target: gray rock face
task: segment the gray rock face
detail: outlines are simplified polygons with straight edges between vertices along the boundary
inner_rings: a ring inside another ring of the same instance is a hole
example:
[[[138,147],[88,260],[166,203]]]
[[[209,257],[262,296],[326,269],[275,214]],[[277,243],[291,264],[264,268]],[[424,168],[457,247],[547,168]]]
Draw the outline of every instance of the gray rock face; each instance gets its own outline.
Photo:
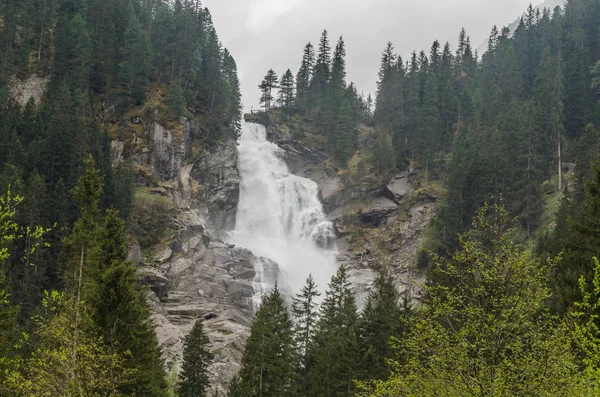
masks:
[[[236,143],[232,141],[223,142],[211,151],[204,151],[194,158],[192,154],[193,137],[200,135],[200,125],[194,121],[184,121],[181,131],[171,131],[155,121],[144,122],[138,119],[131,122],[142,126],[140,136],[134,135],[132,142],[115,141],[111,143],[113,163],[132,159],[134,167],[141,171],[136,177],[139,184],[152,186],[158,184],[162,193],[173,202],[173,222],[178,230],[173,238],[143,252],[135,240],[130,245],[128,258],[140,265],[140,281],[150,287],[149,297],[156,326],[156,332],[168,371],[180,365],[184,339],[197,319],[203,319],[206,332],[211,343],[211,350],[215,358],[210,371],[213,391],[223,394],[233,375],[239,368],[245,341],[249,334],[253,313],[254,257],[251,252],[223,243],[219,238],[233,228],[239,195]],[[129,159],[124,148],[133,144],[136,148]]]
[[[21,106],[25,106],[32,97],[36,104],[40,104],[46,90],[47,85],[50,80],[50,77],[41,77],[33,73],[28,79],[22,80],[15,78],[11,81],[10,88],[11,95],[15,101],[17,101]]]
[[[223,393],[228,383],[239,368],[244,344],[249,334],[253,314],[252,309],[253,296],[254,264],[255,258],[251,252],[235,247],[213,238],[198,224],[189,224],[192,219],[201,220],[183,212],[177,222],[181,228],[177,237],[170,247],[158,252],[149,259],[153,266],[146,265],[140,269],[141,280],[150,285],[151,293],[150,298],[155,320],[158,339],[168,369],[180,365],[185,335],[190,331],[195,321],[202,319],[211,344],[211,350],[215,358],[210,370],[213,390]]]
[[[235,217],[239,200],[239,191],[240,181],[237,166],[237,152],[236,143],[230,140],[219,146],[215,152],[204,152],[196,163],[190,175],[204,187],[204,201],[207,218],[213,229],[218,232],[229,231],[233,229],[235,225]]]
[[[386,186],[385,195],[391,200],[398,203],[408,194],[411,189],[410,176],[409,172],[402,172],[394,177]]]

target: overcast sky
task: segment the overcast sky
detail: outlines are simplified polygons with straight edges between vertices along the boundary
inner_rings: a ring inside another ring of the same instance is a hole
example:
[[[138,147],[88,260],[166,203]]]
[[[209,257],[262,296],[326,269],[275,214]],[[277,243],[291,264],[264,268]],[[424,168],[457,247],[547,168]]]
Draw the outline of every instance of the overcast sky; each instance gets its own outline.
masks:
[[[236,60],[242,85],[243,100],[246,111],[258,107],[259,91],[257,87],[269,68],[273,68],[279,76],[289,67],[295,75],[299,69],[304,45],[310,40],[316,47],[322,30],[328,29],[332,48],[341,34],[346,44],[347,80],[355,82],[359,92],[374,92],[381,53],[388,41],[393,42],[396,52],[406,58],[413,50],[428,49],[435,39],[455,45],[459,30],[464,26],[471,37],[472,44],[476,48],[486,39],[493,25],[504,26],[512,22],[524,12],[529,3],[538,4],[543,0],[204,0],[204,4],[210,10],[219,36],[224,46],[228,48]]]

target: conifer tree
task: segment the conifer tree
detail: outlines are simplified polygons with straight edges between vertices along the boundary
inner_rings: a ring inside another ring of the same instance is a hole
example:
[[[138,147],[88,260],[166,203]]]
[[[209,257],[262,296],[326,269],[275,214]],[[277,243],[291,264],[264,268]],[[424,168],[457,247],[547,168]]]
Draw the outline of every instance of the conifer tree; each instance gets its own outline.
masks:
[[[355,129],[354,116],[354,110],[349,101],[345,98],[340,107],[339,114],[337,118],[337,123],[335,128],[334,143],[335,152],[341,165],[345,167],[354,154],[354,135]]]
[[[334,56],[331,69],[331,76],[327,85],[322,112],[322,128],[329,139],[330,148],[335,150],[337,144],[335,135],[336,133],[336,124],[342,102],[343,101],[346,87],[345,76],[346,78],[345,61],[345,45],[342,37],[340,37],[337,44],[334,52]]]
[[[354,388],[353,381],[356,377],[359,358],[356,331],[358,318],[354,292],[351,286],[346,268],[342,265],[332,278],[320,310],[320,314],[316,332],[314,352],[315,362],[309,374],[310,388],[309,395],[330,397],[337,396],[352,396]]]
[[[65,266],[63,275],[66,286],[76,297],[76,308],[82,300],[86,300],[93,278],[96,274],[90,257],[97,243],[98,224],[99,212],[98,206],[102,191],[102,182],[100,174],[96,168],[94,158],[90,154],[85,163],[85,174],[80,179],[72,193],[79,207],[81,216],[74,226],[71,235],[65,240],[64,249]]]
[[[298,108],[301,112],[305,112],[307,108],[310,83],[312,78],[315,61],[315,54],[313,45],[310,42],[305,45],[303,56],[300,68],[297,74],[296,83],[296,101]]]
[[[240,380],[236,390],[237,395],[247,397],[278,397],[288,395],[293,389],[292,379],[293,381],[294,360],[292,322],[290,318],[283,298],[277,286],[275,286],[271,293],[265,297],[255,315],[250,335],[246,343],[246,347],[242,359],[242,368],[240,372]]]
[[[361,369],[360,378],[367,380],[386,379],[390,374],[388,366],[386,361],[394,357],[390,339],[394,337],[402,340],[404,331],[408,329],[408,320],[410,316],[410,309],[407,304],[403,309],[400,305],[400,295],[393,283],[391,276],[385,272],[378,275],[374,282],[373,288],[361,313],[358,324],[359,340],[359,348],[361,359],[360,365]]]
[[[262,94],[260,99],[260,103],[264,105],[265,111],[271,110],[271,105],[275,98],[274,98],[272,90],[277,88],[278,80],[277,76],[274,70],[270,69],[265,76],[259,87],[261,90]]]
[[[142,104],[145,99],[148,82],[148,76],[150,71],[151,45],[147,32],[143,30],[138,19],[132,11],[124,38],[124,45],[121,49],[123,60],[119,66],[118,82],[119,86],[119,107],[122,112],[128,109],[130,99],[133,98],[136,105]]]
[[[186,337],[184,343],[183,359],[178,386],[178,395],[181,397],[201,397],[208,396],[209,373],[208,370],[212,357],[208,349],[209,340],[204,332],[202,320],[198,318],[195,322],[190,332]]]
[[[279,84],[279,96],[278,101],[280,106],[283,107],[286,112],[290,113],[294,104],[294,77],[291,71],[287,69],[284,75],[283,75]]]
[[[375,170],[381,175],[385,175],[394,169],[396,163],[392,139],[390,135],[387,131],[380,131],[372,147],[373,151],[372,156],[372,162]]]
[[[165,377],[153,323],[144,291],[136,289],[137,278],[135,265],[126,261],[126,238],[124,224],[115,211],[108,210],[98,235],[98,244],[93,260],[96,264],[96,277],[93,294],[89,299],[93,312],[94,321],[101,331],[105,341],[110,347],[125,357],[124,366],[133,371],[132,381],[120,389],[121,393],[152,396],[165,396]]]
[[[307,394],[309,389],[308,374],[312,367],[314,361],[313,352],[312,353],[316,324],[318,315],[316,299],[320,296],[312,275],[309,276],[300,293],[293,298],[292,305],[292,313],[295,320],[294,331],[294,341],[297,352],[298,360],[296,372],[298,376],[297,383],[298,389],[302,396]]]
[[[310,86],[310,100],[313,106],[322,109],[324,105],[326,90],[331,74],[331,48],[329,42],[328,33],[326,29],[322,33],[317,53],[317,57],[313,71]]]

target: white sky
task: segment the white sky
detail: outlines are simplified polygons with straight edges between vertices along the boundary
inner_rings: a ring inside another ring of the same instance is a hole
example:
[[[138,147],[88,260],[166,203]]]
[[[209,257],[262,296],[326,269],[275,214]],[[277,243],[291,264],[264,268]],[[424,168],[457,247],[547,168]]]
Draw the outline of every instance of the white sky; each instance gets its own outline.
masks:
[[[346,48],[347,80],[355,82],[359,92],[374,92],[381,53],[389,40],[393,42],[397,52],[406,59],[413,50],[429,49],[434,40],[449,41],[453,46],[462,27],[466,28],[474,48],[484,42],[494,24],[500,27],[510,24],[525,11],[530,2],[535,6],[543,0],[204,0],[204,5],[209,8],[220,39],[233,55],[237,63],[242,86],[243,101],[246,111],[258,107],[259,91],[257,87],[269,68],[273,68],[280,77],[288,67],[295,75],[299,68],[304,46],[310,40],[316,48],[322,29],[328,29],[332,48],[340,35],[344,37]]]

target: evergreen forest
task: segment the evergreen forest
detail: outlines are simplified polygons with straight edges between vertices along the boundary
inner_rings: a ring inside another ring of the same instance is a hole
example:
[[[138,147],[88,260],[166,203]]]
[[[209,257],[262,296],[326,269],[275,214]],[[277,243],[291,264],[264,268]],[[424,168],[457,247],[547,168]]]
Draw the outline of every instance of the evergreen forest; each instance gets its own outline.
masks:
[[[514,30],[492,27],[486,52],[478,55],[465,28],[460,30],[456,48],[440,40],[403,58],[390,41],[382,51],[376,94],[365,96],[347,79],[345,39],[332,40],[324,29],[317,44],[306,43],[297,72],[268,70],[259,85],[262,111],[247,118],[265,123],[274,118],[289,126],[295,140],[318,138],[329,155],[324,166],[347,177],[375,185],[408,168],[417,174],[420,193],[436,197],[438,210],[415,264],[427,278],[425,285],[400,291],[383,263],[364,305],[359,308],[348,269],[341,265],[326,287],[317,285],[312,277],[290,298],[277,285],[260,299],[241,361],[241,369],[229,384],[228,397],[369,397],[600,396],[600,1],[568,0],[563,8],[539,10],[530,5]],[[141,136],[141,120],[151,120],[182,135],[184,122],[194,121],[193,154],[208,152],[226,140],[238,140],[242,124],[242,104],[236,62],[217,36],[209,10],[198,0],[0,0],[0,396],[219,396],[209,393],[213,355],[202,317],[195,320],[184,340],[180,371],[167,376],[146,288],[127,252],[131,235],[150,247],[156,241],[139,218],[156,216],[138,208],[141,170],[113,158],[111,144],[122,140],[132,155]],[[12,86],[32,78],[45,82],[45,92],[23,104],[16,100]],[[371,140],[361,147],[359,130],[372,130]]]

